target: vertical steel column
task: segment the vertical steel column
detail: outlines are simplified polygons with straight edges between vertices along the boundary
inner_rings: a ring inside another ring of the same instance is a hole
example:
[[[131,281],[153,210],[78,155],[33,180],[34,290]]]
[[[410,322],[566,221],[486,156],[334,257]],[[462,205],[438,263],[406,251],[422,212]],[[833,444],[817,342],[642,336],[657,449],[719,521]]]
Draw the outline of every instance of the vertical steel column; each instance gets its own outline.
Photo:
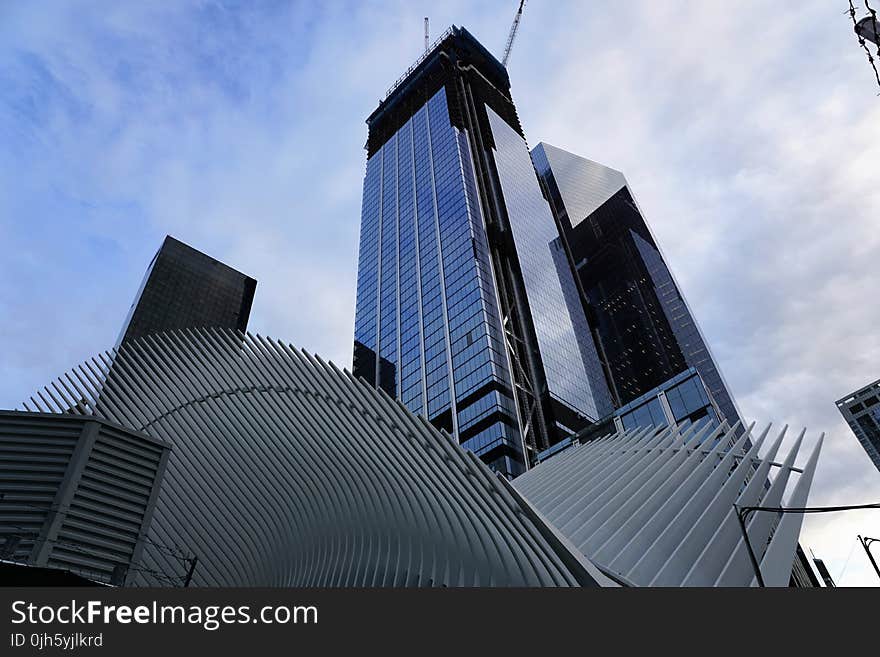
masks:
[[[56,494],[43,527],[35,544],[28,562],[33,565],[45,566],[52,551],[52,546],[57,537],[66,516],[67,510],[75,494],[79,481],[97,437],[100,427],[98,422],[92,421],[85,423]]]
[[[450,408],[452,423],[452,435],[459,441],[456,393],[455,388],[454,370],[452,360],[452,350],[449,326],[449,318],[446,291],[446,279],[441,236],[437,194],[436,190],[433,145],[431,135],[430,106],[427,102],[425,106],[428,151],[436,234],[438,254],[438,262],[440,273],[440,290],[444,321],[443,321],[447,360],[448,376],[450,391]]]
[[[421,271],[421,252],[419,222],[418,197],[417,181],[415,159],[415,147],[414,114],[410,121],[411,160],[413,207],[413,224],[415,253],[417,300],[419,338],[421,372],[422,404],[422,416],[428,419],[427,366],[425,352],[425,345],[423,311],[423,301]]]

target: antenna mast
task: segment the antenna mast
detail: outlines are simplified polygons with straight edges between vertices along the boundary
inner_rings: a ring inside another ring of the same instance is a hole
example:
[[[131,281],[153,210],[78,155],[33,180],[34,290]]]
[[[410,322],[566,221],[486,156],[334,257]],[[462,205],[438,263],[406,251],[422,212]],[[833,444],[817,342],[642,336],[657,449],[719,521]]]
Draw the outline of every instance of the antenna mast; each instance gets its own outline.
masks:
[[[427,54],[429,46],[429,18],[424,16],[424,50]]]

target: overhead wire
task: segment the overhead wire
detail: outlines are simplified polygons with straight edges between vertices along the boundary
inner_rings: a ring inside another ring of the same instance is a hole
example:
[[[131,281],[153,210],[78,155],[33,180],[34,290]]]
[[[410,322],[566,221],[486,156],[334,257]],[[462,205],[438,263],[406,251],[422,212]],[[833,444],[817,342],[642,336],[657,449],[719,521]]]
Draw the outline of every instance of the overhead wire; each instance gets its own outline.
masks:
[[[841,584],[844,573],[845,573],[855,549],[855,543],[853,543],[847,558],[842,569],[841,570],[836,579],[838,585]]]

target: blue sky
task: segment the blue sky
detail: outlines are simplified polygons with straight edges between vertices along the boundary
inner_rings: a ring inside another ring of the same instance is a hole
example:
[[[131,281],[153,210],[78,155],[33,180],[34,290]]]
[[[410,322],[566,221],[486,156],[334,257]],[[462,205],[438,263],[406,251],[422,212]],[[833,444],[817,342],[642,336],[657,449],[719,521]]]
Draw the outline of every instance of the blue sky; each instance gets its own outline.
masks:
[[[347,366],[350,360],[366,115],[422,49],[422,16],[429,15],[434,36],[452,23],[466,26],[491,50],[500,54],[517,4],[514,0],[470,2],[56,2],[0,3],[0,339],[0,407],[12,407],[50,379],[113,343],[146,266],[167,232],[259,279],[251,330],[285,339]],[[807,428],[809,441],[828,433],[811,504],[880,502],[880,478],[837,413],[834,400],[880,376],[880,304],[876,303],[880,236],[876,211],[880,204],[880,103],[872,72],[855,40],[843,1],[805,0],[794,6],[767,1],[528,2],[509,66],[515,99],[530,144],[543,140],[624,171],[746,417]],[[880,512],[808,518],[802,537],[846,584],[879,584],[855,541],[856,533],[880,536]]]

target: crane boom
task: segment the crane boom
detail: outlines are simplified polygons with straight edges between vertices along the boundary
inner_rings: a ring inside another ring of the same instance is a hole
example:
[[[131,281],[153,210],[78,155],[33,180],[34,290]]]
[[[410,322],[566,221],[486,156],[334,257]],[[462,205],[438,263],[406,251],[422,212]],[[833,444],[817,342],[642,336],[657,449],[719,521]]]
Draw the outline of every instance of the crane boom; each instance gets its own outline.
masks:
[[[519,6],[509,33],[502,61],[502,65],[506,67],[517,31],[522,14],[525,2],[525,0],[520,0]]]

